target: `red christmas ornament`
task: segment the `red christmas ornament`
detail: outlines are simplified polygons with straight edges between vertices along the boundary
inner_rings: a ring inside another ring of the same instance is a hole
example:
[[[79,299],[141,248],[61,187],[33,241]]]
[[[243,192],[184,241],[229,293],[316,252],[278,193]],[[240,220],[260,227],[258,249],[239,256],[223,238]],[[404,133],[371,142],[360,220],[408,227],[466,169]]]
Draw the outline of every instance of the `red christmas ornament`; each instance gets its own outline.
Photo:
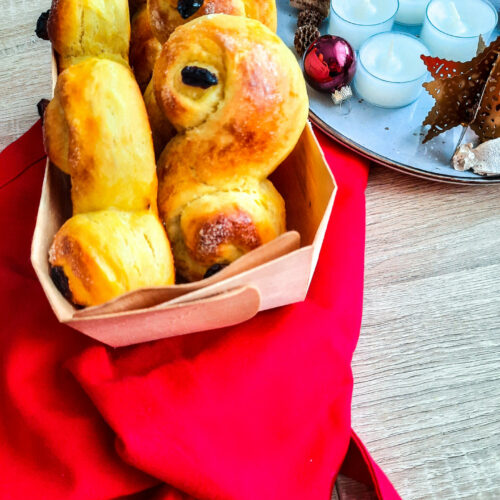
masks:
[[[304,71],[307,82],[314,88],[320,91],[332,93],[339,91],[344,87],[348,86],[354,77],[356,66],[356,58],[354,50],[348,42],[340,37],[329,35],[325,35],[320,37],[308,47],[304,57]]]

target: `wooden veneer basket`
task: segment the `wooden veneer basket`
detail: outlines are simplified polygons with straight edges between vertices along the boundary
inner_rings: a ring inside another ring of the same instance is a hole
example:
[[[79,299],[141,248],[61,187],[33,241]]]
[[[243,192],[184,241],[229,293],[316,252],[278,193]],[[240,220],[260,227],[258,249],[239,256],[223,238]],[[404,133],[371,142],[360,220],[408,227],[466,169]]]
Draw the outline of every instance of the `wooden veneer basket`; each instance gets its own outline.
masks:
[[[97,340],[116,347],[233,325],[249,319],[260,311],[304,300],[317,262],[336,193],[336,184],[308,122],[293,152],[270,177],[286,203],[288,232],[245,255],[212,277],[193,283],[143,289],[130,292],[102,305],[80,309],[75,308],[62,296],[53,283],[49,273],[48,252],[54,236],[63,223],[71,216],[71,208],[69,178],[53,165],[47,162],[31,253],[32,264],[55,314],[60,321]]]

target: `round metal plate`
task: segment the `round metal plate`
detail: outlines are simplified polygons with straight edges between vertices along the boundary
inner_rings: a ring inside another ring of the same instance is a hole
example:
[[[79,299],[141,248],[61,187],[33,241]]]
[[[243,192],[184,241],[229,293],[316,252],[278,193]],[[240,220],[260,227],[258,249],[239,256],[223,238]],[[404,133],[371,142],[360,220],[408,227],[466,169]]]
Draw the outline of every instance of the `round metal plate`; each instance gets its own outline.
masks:
[[[329,136],[362,155],[380,164],[414,176],[437,181],[458,184],[487,184],[500,183],[500,177],[486,177],[469,172],[458,172],[451,167],[450,161],[461,133],[461,127],[457,127],[424,144],[422,140],[426,132],[421,125],[427,114],[434,105],[434,99],[424,91],[416,102],[403,108],[395,109],[378,108],[365,102],[355,94],[348,104],[344,104],[340,107],[334,105],[329,95],[317,91],[308,86],[311,121]],[[297,18],[297,10],[291,7],[288,0],[278,0],[278,34],[295,54],[293,41]],[[395,25],[394,30],[407,32],[418,36],[420,28]],[[321,34],[327,34],[327,19],[321,27]],[[472,133],[468,133],[463,142],[472,141]]]

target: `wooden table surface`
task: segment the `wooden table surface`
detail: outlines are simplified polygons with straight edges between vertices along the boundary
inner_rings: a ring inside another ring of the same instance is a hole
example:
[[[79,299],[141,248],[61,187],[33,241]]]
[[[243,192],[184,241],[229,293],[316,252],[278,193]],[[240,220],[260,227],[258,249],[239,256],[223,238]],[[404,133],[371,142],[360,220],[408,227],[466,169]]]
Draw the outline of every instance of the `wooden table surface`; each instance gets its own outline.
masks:
[[[353,407],[353,426],[399,491],[404,500],[429,499],[500,499],[500,186],[461,187],[422,181],[375,165],[371,171],[367,195],[366,283],[362,332],[353,365],[355,380]],[[0,150],[30,127],[37,118],[35,105],[40,98],[51,96],[49,43],[35,39],[34,28],[38,14],[50,7],[50,0],[2,0],[0,23]]]

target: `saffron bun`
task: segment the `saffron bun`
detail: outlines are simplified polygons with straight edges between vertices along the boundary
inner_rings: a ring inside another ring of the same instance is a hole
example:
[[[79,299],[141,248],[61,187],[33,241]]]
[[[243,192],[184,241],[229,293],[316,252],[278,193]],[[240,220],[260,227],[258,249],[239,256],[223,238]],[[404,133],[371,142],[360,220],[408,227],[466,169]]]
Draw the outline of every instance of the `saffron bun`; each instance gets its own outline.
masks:
[[[138,288],[174,284],[175,274],[170,246],[157,211],[157,176],[150,128],[140,90],[129,68],[110,59],[88,58],[82,62],[72,65],[58,76],[54,97],[47,107],[44,117],[44,143],[50,161],[71,177],[71,195],[74,215],[57,232],[49,253],[52,277],[61,292],[75,304],[83,306],[97,305],[121,294]]]
[[[147,3],[151,25],[154,35],[163,43],[167,40],[173,31],[179,26],[202,16],[220,13],[238,16],[245,16],[260,21],[275,32],[277,27],[277,14],[275,0],[148,0]]]
[[[173,259],[163,226],[155,214],[150,211],[128,212],[109,209],[102,211],[74,215],[62,226],[55,236],[49,255],[52,277],[65,297],[75,304],[82,306],[90,306],[103,303],[134,289],[170,284],[174,283]]]
[[[90,56],[111,59],[128,65],[128,58],[130,38],[130,30],[129,7],[127,0],[53,0],[47,24],[48,35],[58,56],[59,69],[62,71],[71,65],[77,63]]]
[[[206,0],[202,1],[184,0],[149,0],[147,5],[152,36],[154,40],[160,40],[161,44],[167,40],[175,28],[201,16],[219,13],[238,16],[243,16],[258,20],[275,32],[277,27],[277,17],[275,0]],[[156,102],[150,85],[144,95],[152,130],[156,156],[159,155],[172,135],[173,128],[160,110]],[[140,52],[147,42],[144,41],[143,34],[145,30],[141,29],[142,23],[132,23],[131,63],[134,68],[137,64],[135,54]],[[142,65],[149,67],[141,71],[145,74],[151,72],[154,66],[154,60],[150,57],[144,57]],[[138,81],[142,86],[142,72],[138,77]],[[193,11],[191,16],[185,17],[180,13],[185,14]],[[148,42],[152,45],[153,41]]]
[[[44,118],[44,139],[46,151],[52,163],[71,176],[73,213],[82,213],[113,208],[126,211],[156,209],[157,185],[155,162],[150,129],[143,99],[131,72],[127,67],[107,59],[90,58],[70,67],[59,75],[53,98],[47,107]]]
[[[159,187],[159,210],[171,241],[177,272],[189,281],[201,279],[209,268],[216,264],[227,264],[252,249],[273,239],[286,230],[286,219],[283,199],[267,178],[294,148],[306,123],[308,112],[307,92],[301,70],[293,54],[274,33],[260,22],[243,17],[217,14],[198,18],[177,28],[163,47],[153,73],[154,93],[158,106],[177,132],[163,150],[158,163]]]

